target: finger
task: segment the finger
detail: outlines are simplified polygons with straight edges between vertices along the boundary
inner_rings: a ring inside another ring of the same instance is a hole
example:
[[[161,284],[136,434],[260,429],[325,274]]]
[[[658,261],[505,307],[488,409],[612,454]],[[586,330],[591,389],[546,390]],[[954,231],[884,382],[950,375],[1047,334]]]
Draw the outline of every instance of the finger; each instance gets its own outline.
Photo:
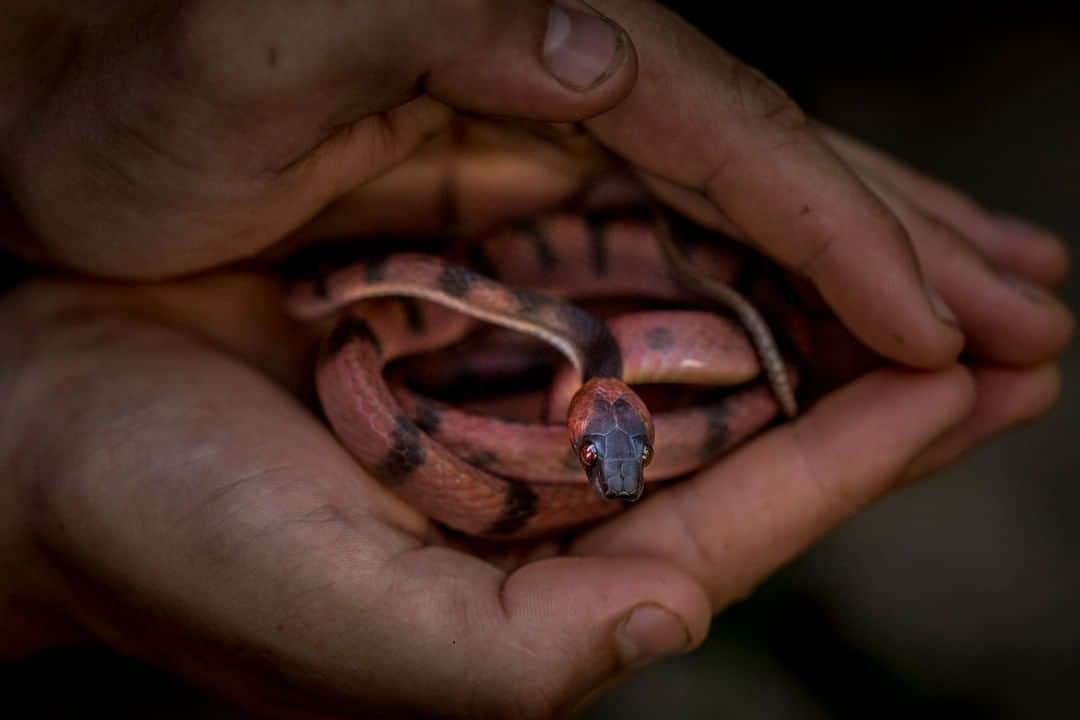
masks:
[[[288,103],[297,88],[306,88],[312,101],[334,108],[330,121],[340,123],[392,108],[423,92],[457,108],[489,114],[523,116],[538,120],[569,121],[597,113],[618,101],[634,81],[635,67],[634,49],[622,29],[578,0],[451,0],[429,1],[306,3],[300,12],[295,4],[283,0],[192,4],[173,21],[178,33],[177,54],[185,78],[197,83],[217,85],[237,99],[262,98]]]
[[[425,86],[430,94],[456,107],[488,114],[521,116],[539,120],[569,121],[587,117],[613,105],[629,90],[636,72],[636,59],[632,43],[622,29],[581,0],[550,2],[510,0],[488,0],[480,4],[480,13],[475,12],[476,3],[467,3],[469,17],[462,36],[446,41],[447,24],[430,24],[431,41],[450,47],[442,59],[437,54]],[[460,21],[459,12],[449,22]]]
[[[273,173],[275,196],[263,200],[263,224],[292,230],[340,195],[386,171],[451,122],[453,110],[564,123],[591,116],[615,104],[630,89],[637,71],[633,47],[619,27],[576,0],[563,0],[558,4],[535,0],[456,0],[373,3],[355,1],[339,3],[308,3],[301,12],[293,2],[192,3],[180,15],[176,56],[194,93],[214,99],[213,107],[235,108],[243,123],[266,111],[276,119],[251,130],[265,147],[254,160],[260,174]],[[243,239],[244,246],[267,242],[264,236]],[[246,155],[235,164],[253,164]]]
[[[458,110],[550,121],[575,121],[609,108],[628,91],[637,72],[634,51],[623,31],[576,0],[561,0],[558,7],[542,0],[424,0],[291,3],[284,0],[235,0],[231,2],[186,2],[141,24],[120,13],[73,20],[82,40],[116,56],[116,64],[81,56],[77,81],[50,89],[51,116],[27,126],[5,158],[5,176],[18,176],[11,204],[36,231],[33,254],[98,274],[153,279],[184,274],[253,255],[283,238],[339,195],[401,161],[427,138],[445,128]],[[106,237],[88,239],[81,219],[93,216],[92,228],[110,228]],[[65,210],[57,213],[55,197],[65,197]],[[65,122],[68,116],[85,118],[83,123]]]
[[[1031,422],[1044,415],[1060,397],[1062,385],[1061,370],[1053,364],[1019,370],[996,368],[975,368],[974,375],[977,387],[975,404],[968,418],[936,440],[922,452],[905,473],[905,482],[914,482],[951,464],[988,439],[1005,431]]]
[[[873,176],[895,188],[923,212],[934,215],[971,239],[994,263],[1034,282],[1054,287],[1063,282],[1068,272],[1068,253],[1066,245],[1059,235],[1027,221],[1010,216],[990,213],[970,198],[954,188],[920,173],[909,166],[882,152],[822,124],[815,124],[819,132],[838,154],[864,175]]]
[[[597,138],[646,173],[704,197],[746,239],[789,268],[809,276],[835,311],[860,339],[886,357],[919,367],[940,367],[954,360],[963,340],[944,307],[928,295],[905,230],[893,215],[815,135],[799,109],[777,88],[759,74],[723,52],[687,24],[658,5],[627,0],[598,0],[594,5],[620,23],[633,38],[640,61],[639,78],[632,91],[616,108],[584,122]],[[704,223],[711,219],[698,208],[680,203],[680,209]]]
[[[655,494],[639,506],[581,537],[572,550],[579,554],[647,556],[667,560],[685,569],[706,587],[715,607],[722,607],[747,593],[767,575],[795,556],[831,528],[892,487],[906,466],[932,441],[968,415],[974,401],[971,377],[962,367],[956,366],[941,372],[919,373],[890,369],[873,372],[825,397],[796,422],[768,433],[689,480]]]
[[[1068,308],[1047,290],[1013,275],[998,272],[967,239],[946,223],[917,209],[907,198],[885,184],[873,181],[871,185],[909,230],[926,274],[958,317],[967,341],[966,351],[990,364],[1030,365],[1048,361],[1062,351],[1072,334],[1074,321]]]
[[[427,713],[437,710],[456,717],[562,717],[591,690],[654,659],[697,646],[706,634],[712,611],[701,587],[688,575],[666,563],[640,558],[553,558],[530,563],[507,575],[480,561],[437,548],[426,548],[403,554],[386,567],[395,587],[390,613],[395,624],[401,625],[400,654],[406,664],[439,655],[440,659],[423,683],[407,679],[425,699]]]
[[[373,71],[388,87],[382,93],[363,87],[363,97],[348,101],[336,112],[343,117],[334,123],[345,128],[319,147],[314,165],[327,168],[327,179],[336,179],[338,192],[372,176],[373,158],[394,158],[373,164],[384,168],[400,157],[394,154],[430,126],[435,109],[422,105],[409,115],[394,107],[421,90],[426,98],[450,108],[488,115],[565,123],[592,116],[614,105],[628,92],[636,76],[636,54],[623,29],[578,0],[550,3],[539,0],[484,0],[480,2],[425,3],[419,10],[410,3],[382,4],[375,23],[380,64],[374,68],[357,58],[356,30],[342,35],[343,50],[327,51],[362,83],[370,83]],[[321,32],[330,32],[343,21],[335,12],[327,12]],[[373,33],[370,26],[361,30],[364,40]],[[286,31],[274,28],[273,35]]]
[[[382,176],[350,190],[294,235],[290,242],[298,246],[317,238],[369,236],[388,233],[396,234],[457,232],[468,235],[561,204],[573,198],[584,181],[606,168],[594,150],[570,152],[564,147],[510,125],[493,125],[471,120],[461,123],[437,142],[430,143]]]

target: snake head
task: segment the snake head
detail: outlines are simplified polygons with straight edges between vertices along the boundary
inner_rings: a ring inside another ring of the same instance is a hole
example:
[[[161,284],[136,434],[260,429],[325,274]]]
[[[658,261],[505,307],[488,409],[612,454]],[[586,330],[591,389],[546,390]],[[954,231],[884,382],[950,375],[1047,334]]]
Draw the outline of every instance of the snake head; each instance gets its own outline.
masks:
[[[579,390],[571,404],[568,422],[571,434],[571,443],[591,485],[602,498],[634,501],[640,498],[644,490],[645,468],[652,459],[653,431],[651,418],[643,402],[629,388],[618,380],[591,380]]]
[[[582,445],[578,455],[590,483],[601,497],[608,499],[620,499],[631,502],[640,498],[644,489],[644,468],[651,462],[652,448],[642,436],[629,436],[622,433],[587,438]]]

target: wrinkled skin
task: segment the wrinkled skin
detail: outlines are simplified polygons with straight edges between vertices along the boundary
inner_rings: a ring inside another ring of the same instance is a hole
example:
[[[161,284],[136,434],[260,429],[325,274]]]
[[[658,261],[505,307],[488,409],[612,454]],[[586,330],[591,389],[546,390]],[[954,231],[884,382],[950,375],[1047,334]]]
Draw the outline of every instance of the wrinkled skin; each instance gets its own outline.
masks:
[[[167,668],[261,716],[339,716],[362,711],[404,716],[436,712],[458,717],[560,715],[627,676],[650,659],[693,647],[703,639],[711,614],[744,595],[768,574],[853,512],[892,488],[949,463],[992,436],[1044,413],[1061,388],[1053,361],[1069,337],[1048,290],[1017,292],[994,275],[969,277],[962,264],[950,268],[969,303],[994,302],[1025,322],[970,329],[971,363],[929,373],[896,369],[860,345],[826,312],[815,313],[811,359],[823,380],[803,416],[768,433],[685,483],[650,495],[616,518],[566,541],[499,549],[446,537],[359,470],[313,413],[308,361],[318,333],[284,318],[276,285],[256,276],[229,274],[142,288],[41,280],[10,294],[0,304],[0,320],[7,335],[26,342],[4,345],[0,377],[5,393],[2,515],[5,579],[3,614],[9,654],[92,637]],[[964,250],[1045,288],[1054,276],[1015,248],[1038,242],[1026,235],[1000,235],[984,250],[973,233]],[[430,157],[421,156],[388,181],[419,188]],[[1019,363],[994,347],[1027,353]]]
[[[459,112],[527,120],[575,148],[594,138],[634,170],[665,202],[698,221],[747,242],[792,271],[806,275],[860,341],[888,358],[912,367],[940,369],[956,359],[964,337],[926,288],[949,293],[949,285],[925,281],[920,266],[935,266],[915,253],[908,229],[884,195],[871,190],[783,90],[715,45],[671,11],[649,0],[566,0],[566,4],[608,28],[615,48],[596,85],[578,90],[558,81],[543,50],[549,5],[539,0],[441,0],[317,2],[301,8],[281,0],[238,0],[234,2],[135,0],[97,9],[64,3],[19,0],[6,8],[14,21],[0,31],[0,43],[12,49],[0,59],[0,168],[8,195],[0,212],[30,227],[32,234],[0,237],[14,251],[81,271],[118,278],[174,277],[281,248],[304,222],[354,189],[372,182],[419,148],[453,135]],[[521,168],[512,163],[465,181],[462,216],[446,217],[447,200],[459,192],[436,183],[419,190],[421,203],[441,203],[440,212],[424,214],[396,193],[369,196],[358,231],[396,220],[434,225],[467,222],[476,197],[497,202],[508,214],[525,210],[508,178]],[[583,135],[576,139],[565,124],[574,122]],[[441,168],[458,185],[463,175]]]
[[[823,311],[814,330],[821,388],[801,418],[767,433],[700,474],[567,541],[504,549],[467,545],[443,534],[359,471],[311,410],[307,352],[315,338],[281,316],[275,285],[257,276],[225,273],[145,287],[40,279],[0,298],[0,358],[0,634],[11,657],[70,642],[99,641],[168,670],[261,716],[542,717],[567,714],[650,660],[700,644],[712,617],[857,510],[895,487],[957,460],[982,442],[1046,412],[1061,391],[1056,361],[1072,332],[1072,316],[1054,295],[1069,266],[1062,242],[1046,229],[1003,221],[957,192],[804,117],[779,90],[650,2],[596,1],[632,34],[642,83],[628,64],[595,93],[566,93],[521,57],[538,45],[538,27],[499,15],[500,2],[466,4],[477,14],[434,15],[420,34],[405,3],[333,4],[370,13],[358,23],[304,7],[304,24],[279,5],[181,3],[184,13],[168,15],[149,2],[69,14],[71,3],[11,3],[7,10],[37,22],[6,24],[2,116],[4,185],[18,189],[2,234],[6,247],[50,264],[124,278],[164,278],[328,235],[479,227],[565,199],[593,171],[562,150],[589,138],[560,135],[554,144],[488,124],[456,126],[454,108],[559,122],[594,116],[586,125],[670,203],[703,223],[753,243],[797,275],[807,301]],[[247,73],[249,56],[267,59],[278,34],[297,43],[293,74]],[[359,47],[392,68],[389,87],[373,87],[349,51]],[[924,299],[921,277],[940,292],[957,321],[942,323]],[[70,23],[82,34],[84,56],[52,43]],[[150,43],[137,19],[157,19]]]

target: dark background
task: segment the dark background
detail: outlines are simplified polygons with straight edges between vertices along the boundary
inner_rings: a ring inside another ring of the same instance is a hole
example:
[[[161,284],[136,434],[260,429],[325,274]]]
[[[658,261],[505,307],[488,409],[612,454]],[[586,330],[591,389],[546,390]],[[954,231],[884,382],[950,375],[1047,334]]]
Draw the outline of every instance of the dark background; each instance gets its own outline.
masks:
[[[861,718],[956,717],[999,718],[1080,717],[1080,448],[1080,354],[1074,345],[1065,358],[1065,393],[1055,411],[1037,424],[1008,434],[955,468],[885,500],[839,529],[760,588],[751,598],[717,617],[707,644],[691,655],[666,661],[637,676],[594,708],[589,718]],[[827,3],[722,8],[716,3],[669,2],[724,46],[777,80],[812,114],[959,186],[990,208],[1025,215],[1063,233],[1075,249],[1080,230],[1080,11],[1065,4],[942,2],[929,11],[907,3],[866,3],[859,11]],[[11,717],[236,717],[165,676],[99,649],[51,653],[0,669],[0,707],[18,709]],[[1073,278],[1064,290],[1072,308],[1080,308],[1080,284]]]

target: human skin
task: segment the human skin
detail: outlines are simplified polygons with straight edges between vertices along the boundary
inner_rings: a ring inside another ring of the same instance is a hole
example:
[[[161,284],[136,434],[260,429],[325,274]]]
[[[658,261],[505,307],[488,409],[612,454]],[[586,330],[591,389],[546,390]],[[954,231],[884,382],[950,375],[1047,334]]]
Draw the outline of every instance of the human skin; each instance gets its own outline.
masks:
[[[966,275],[952,266],[959,318],[967,304],[989,304],[1017,322],[963,326],[973,349],[965,363],[939,371],[912,371],[881,361],[814,402],[797,421],[780,425],[670,491],[654,492],[623,514],[563,543],[532,543],[506,551],[447,537],[358,468],[312,411],[308,360],[315,333],[282,315],[279,284],[260,273],[222,272],[182,281],[129,286],[43,277],[16,288],[0,302],[0,325],[12,342],[0,353],[0,386],[4,390],[0,546],[4,565],[0,625],[12,658],[61,643],[95,640],[167,669],[261,717],[333,717],[365,712],[390,716],[541,717],[566,715],[657,657],[690,649],[704,639],[710,618],[844,519],[892,488],[949,463],[992,436],[1044,413],[1060,391],[1055,361],[1072,329],[1048,288],[1061,271],[1030,261],[1028,234],[972,237],[953,229],[952,240],[993,272]],[[342,228],[387,187],[406,199],[432,197],[433,167],[467,169],[454,215],[482,226],[503,211],[503,202],[483,203],[491,176],[511,173],[533,193],[518,203],[543,205],[582,178],[540,153],[532,156],[513,142],[424,153],[315,223]],[[950,204],[957,196],[885,159],[877,171],[892,188],[913,177],[922,192],[897,192],[928,223],[979,227]],[[446,209],[418,202],[409,217],[359,215],[384,227]],[[959,205],[980,221],[984,212],[966,200]],[[841,344],[856,354],[861,348],[847,335]]]
[[[9,49],[0,64],[4,101],[0,124],[0,175],[10,197],[9,213],[32,229],[25,239],[6,241],[17,252],[95,274],[156,279],[201,270],[261,252],[281,241],[332,200],[386,172],[461,112],[576,123],[636,170],[666,202],[697,220],[745,241],[811,281],[861,342],[899,363],[920,368],[944,368],[956,358],[964,339],[924,280],[908,229],[778,87],[719,48],[674,14],[649,0],[598,0],[590,6],[568,0],[561,15],[537,0],[458,0],[395,2],[295,3],[247,0],[168,3],[142,0],[96,8],[27,1],[10,5],[0,44]]]
[[[9,85],[1,157],[13,212],[31,231],[4,233],[6,246],[46,262],[112,277],[163,278],[305,241],[325,229],[392,229],[404,220],[438,226],[451,168],[456,196],[453,217],[483,227],[501,209],[483,200],[502,172],[535,180],[518,210],[560,197],[584,179],[572,161],[548,166],[496,141],[489,153],[413,153],[424,138],[440,138],[457,108],[554,120],[590,119],[581,124],[680,210],[759,248],[813,283],[859,341],[898,364],[866,373],[822,398],[798,420],[768,433],[707,471],[562,546],[542,544],[510,556],[452,542],[359,470],[307,407],[303,355],[312,337],[280,315],[276,286],[257,276],[226,274],[130,289],[84,281],[32,281],[2,298],[0,323],[10,342],[1,350],[0,559],[4,566],[0,626],[11,656],[90,637],[169,669],[261,715],[306,717],[369,712],[477,717],[559,715],[655,657],[699,644],[711,617],[837,523],[893,486],[953,461],[986,438],[1043,413],[1058,395],[1057,357],[1072,331],[1072,318],[1051,291],[1068,269],[1062,244],[1050,232],[998,219],[951,190],[804,118],[779,91],[653,4],[596,2],[630,32],[635,50],[592,92],[570,91],[535,61],[546,10],[540,4],[439,4],[471,11],[431,21],[463,30],[401,43],[416,28],[358,2],[367,24],[310,11],[302,28],[278,5],[252,18],[243,4],[195,4],[182,18],[180,42],[205,37],[209,26],[229,40],[212,46],[138,42],[133,30],[150,26],[152,38],[178,40],[170,16],[61,17],[38,4],[28,13],[45,28],[77,26],[83,52],[53,77],[53,44],[41,41],[31,64],[53,79],[44,95]],[[379,51],[405,71],[377,93],[353,91],[370,66],[342,71],[336,54],[286,74],[221,73],[249,56],[313,57],[328,44],[303,42],[343,28],[337,49],[367,46],[353,31],[359,26],[393,40]],[[937,287],[957,319],[943,323],[924,298],[921,276]],[[158,64],[160,46],[197,82],[188,86]],[[403,220],[386,194],[399,200],[425,199]],[[654,132],[674,138],[662,157],[651,154]],[[4,65],[5,78],[24,77],[25,60]],[[670,127],[671,117],[694,118],[693,127]],[[512,77],[491,77],[491,67],[515,68]],[[446,47],[443,36],[468,38],[463,47]],[[478,41],[494,28],[505,42]],[[287,103],[311,86],[323,92]],[[70,34],[43,34],[61,45]],[[309,226],[308,217],[338,199]],[[963,340],[964,365],[953,363]]]

